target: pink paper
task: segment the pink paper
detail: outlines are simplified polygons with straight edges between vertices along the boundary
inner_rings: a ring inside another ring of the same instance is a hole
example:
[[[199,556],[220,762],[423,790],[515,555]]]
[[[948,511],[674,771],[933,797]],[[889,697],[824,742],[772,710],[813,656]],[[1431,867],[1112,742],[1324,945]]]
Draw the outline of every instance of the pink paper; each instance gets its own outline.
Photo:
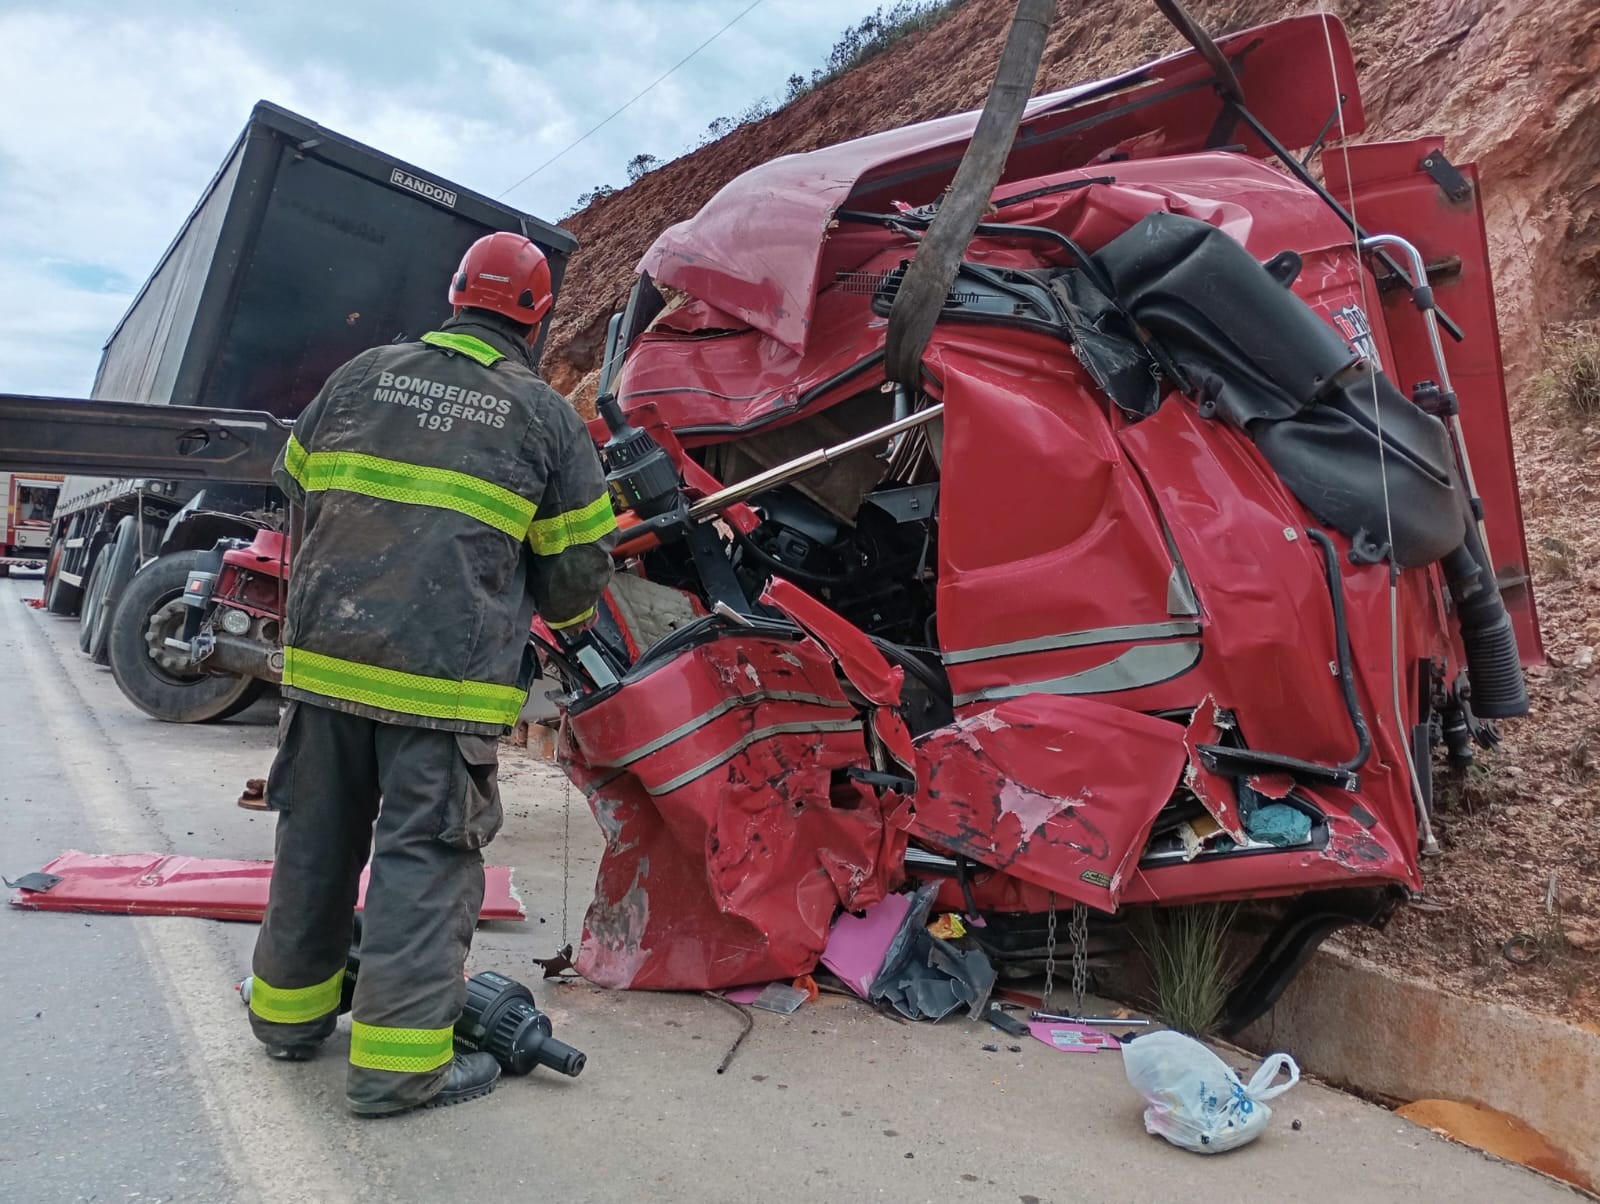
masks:
[[[1082,1024],[1066,1022],[1031,1021],[1029,1025],[1032,1036],[1053,1049],[1068,1053],[1089,1052],[1120,1049],[1120,1044],[1116,1038],[1096,1028]]]
[[[759,984],[729,989],[722,992],[723,997],[734,1003],[746,1005],[751,1004],[769,984]]]
[[[847,912],[840,915],[831,932],[821,958],[823,964],[841,979],[858,996],[866,998],[871,984],[877,975],[889,946],[911,908],[911,896],[892,893],[868,909],[861,918]]]

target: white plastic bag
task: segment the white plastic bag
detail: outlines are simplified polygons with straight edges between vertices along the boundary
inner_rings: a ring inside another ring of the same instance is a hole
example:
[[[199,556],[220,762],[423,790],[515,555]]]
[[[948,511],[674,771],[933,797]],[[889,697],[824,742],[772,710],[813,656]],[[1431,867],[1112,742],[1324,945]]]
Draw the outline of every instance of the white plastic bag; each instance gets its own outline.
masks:
[[[1299,1067],[1288,1054],[1273,1054],[1264,1061],[1247,1085],[1241,1082],[1231,1069],[1200,1042],[1176,1032],[1162,1031],[1142,1035],[1122,1048],[1127,1079],[1147,1102],[1144,1118],[1146,1130],[1192,1152],[1219,1153],[1251,1142],[1263,1131],[1272,1113],[1265,1103],[1298,1083]],[[1274,1087],[1274,1080],[1287,1068],[1289,1080]]]

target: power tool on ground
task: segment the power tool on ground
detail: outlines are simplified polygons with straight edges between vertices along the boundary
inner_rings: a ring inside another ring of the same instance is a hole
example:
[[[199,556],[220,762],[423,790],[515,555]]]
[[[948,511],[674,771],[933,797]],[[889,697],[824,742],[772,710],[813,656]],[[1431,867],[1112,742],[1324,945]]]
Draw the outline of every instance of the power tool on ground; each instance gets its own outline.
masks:
[[[525,1075],[541,1065],[573,1078],[580,1074],[586,1063],[586,1054],[553,1037],[551,1020],[538,1007],[528,986],[492,971],[483,971],[467,977],[467,1003],[454,1028],[454,1045],[463,1052],[490,1052],[506,1074]],[[339,1009],[340,1014],[350,1011],[359,965],[359,916],[354,942],[348,956]],[[241,997],[248,1004],[253,979],[247,977],[239,986]]]

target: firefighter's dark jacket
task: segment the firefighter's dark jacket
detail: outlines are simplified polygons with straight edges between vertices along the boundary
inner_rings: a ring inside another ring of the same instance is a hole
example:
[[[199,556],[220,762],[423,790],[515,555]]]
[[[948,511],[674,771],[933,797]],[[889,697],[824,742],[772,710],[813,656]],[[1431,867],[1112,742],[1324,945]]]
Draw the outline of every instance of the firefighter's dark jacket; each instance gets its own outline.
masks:
[[[527,643],[534,608],[554,627],[586,621],[609,579],[616,525],[598,455],[579,415],[534,373],[529,349],[513,332],[464,314],[415,342],[369,349],[336,371],[301,416],[274,473],[282,490],[305,508],[303,536],[294,551],[285,635],[284,696],[389,722],[484,735],[497,734],[514,721],[525,700],[533,663]]]

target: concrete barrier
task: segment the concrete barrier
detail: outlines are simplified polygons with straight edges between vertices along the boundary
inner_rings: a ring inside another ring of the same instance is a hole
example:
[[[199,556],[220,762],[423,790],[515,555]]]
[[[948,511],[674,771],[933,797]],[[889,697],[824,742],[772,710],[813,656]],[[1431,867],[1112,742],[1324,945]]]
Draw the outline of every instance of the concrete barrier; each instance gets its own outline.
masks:
[[[1289,1051],[1305,1070],[1336,1085],[1404,1101],[1438,1098],[1476,1102],[1513,1115],[1543,1134],[1592,1183],[1600,1184],[1600,1030],[1542,1017],[1511,1006],[1468,999],[1372,965],[1341,950],[1324,949],[1312,959],[1271,1012],[1240,1035],[1239,1043],[1252,1051]]]

